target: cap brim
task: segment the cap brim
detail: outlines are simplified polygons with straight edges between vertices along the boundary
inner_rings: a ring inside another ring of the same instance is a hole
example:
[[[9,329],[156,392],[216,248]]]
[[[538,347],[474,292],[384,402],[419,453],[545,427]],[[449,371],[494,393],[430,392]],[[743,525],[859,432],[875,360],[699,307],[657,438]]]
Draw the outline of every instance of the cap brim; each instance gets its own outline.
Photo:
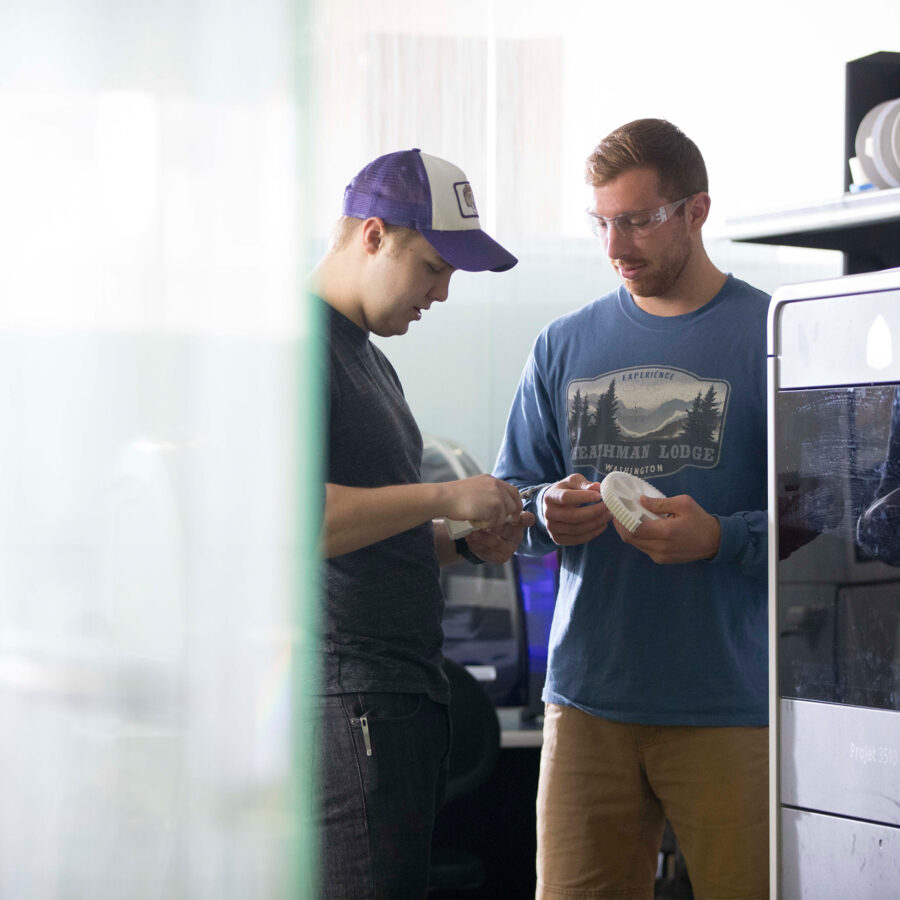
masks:
[[[501,272],[510,269],[517,264],[518,259],[482,230],[478,229],[451,231],[441,231],[418,229],[422,235],[450,266],[466,271],[488,271]]]

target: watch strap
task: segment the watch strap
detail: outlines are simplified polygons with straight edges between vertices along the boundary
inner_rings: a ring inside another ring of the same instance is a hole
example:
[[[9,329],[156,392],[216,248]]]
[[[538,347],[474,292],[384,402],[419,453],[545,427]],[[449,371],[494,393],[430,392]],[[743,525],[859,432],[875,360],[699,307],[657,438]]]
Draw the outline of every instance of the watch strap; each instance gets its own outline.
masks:
[[[465,538],[457,538],[454,542],[456,553],[470,563],[474,565],[479,565],[485,562],[470,549]]]

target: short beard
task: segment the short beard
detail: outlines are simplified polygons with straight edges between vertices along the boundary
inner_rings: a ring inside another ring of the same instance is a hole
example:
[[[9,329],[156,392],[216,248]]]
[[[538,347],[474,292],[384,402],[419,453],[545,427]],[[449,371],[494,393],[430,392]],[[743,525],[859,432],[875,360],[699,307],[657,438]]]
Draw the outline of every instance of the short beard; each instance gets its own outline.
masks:
[[[638,280],[634,285],[636,289],[633,293],[642,298],[664,297],[677,285],[687,266],[692,256],[693,250],[689,237],[685,234],[683,243],[679,242],[678,247],[682,252],[662,260],[652,272],[641,273]]]

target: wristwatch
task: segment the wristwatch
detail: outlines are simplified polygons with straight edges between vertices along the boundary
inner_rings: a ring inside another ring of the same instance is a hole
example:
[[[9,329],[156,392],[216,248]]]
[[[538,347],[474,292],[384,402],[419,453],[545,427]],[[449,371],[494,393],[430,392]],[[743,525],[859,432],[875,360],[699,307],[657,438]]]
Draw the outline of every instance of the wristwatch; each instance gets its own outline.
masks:
[[[479,565],[485,562],[474,553],[470,549],[465,538],[459,538],[454,541],[456,553],[470,563],[474,565]]]

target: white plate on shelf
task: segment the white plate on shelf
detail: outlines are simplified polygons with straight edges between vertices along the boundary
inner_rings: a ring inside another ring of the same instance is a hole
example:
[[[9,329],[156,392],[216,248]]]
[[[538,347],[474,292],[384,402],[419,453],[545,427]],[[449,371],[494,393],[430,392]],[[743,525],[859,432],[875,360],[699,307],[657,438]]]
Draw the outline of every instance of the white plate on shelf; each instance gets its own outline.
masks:
[[[863,118],[857,131],[855,142],[855,152],[863,171],[870,183],[879,188],[889,188],[887,181],[883,179],[872,155],[875,151],[874,143],[872,136],[874,126],[882,110],[896,101],[888,100],[870,109]]]
[[[881,109],[873,124],[871,133],[872,139],[873,161],[879,174],[889,187],[900,187],[900,162],[895,160],[892,136],[895,122],[900,114],[900,98],[880,105]]]
[[[890,139],[892,160],[897,172],[900,173],[900,105],[898,105],[890,130]]]

